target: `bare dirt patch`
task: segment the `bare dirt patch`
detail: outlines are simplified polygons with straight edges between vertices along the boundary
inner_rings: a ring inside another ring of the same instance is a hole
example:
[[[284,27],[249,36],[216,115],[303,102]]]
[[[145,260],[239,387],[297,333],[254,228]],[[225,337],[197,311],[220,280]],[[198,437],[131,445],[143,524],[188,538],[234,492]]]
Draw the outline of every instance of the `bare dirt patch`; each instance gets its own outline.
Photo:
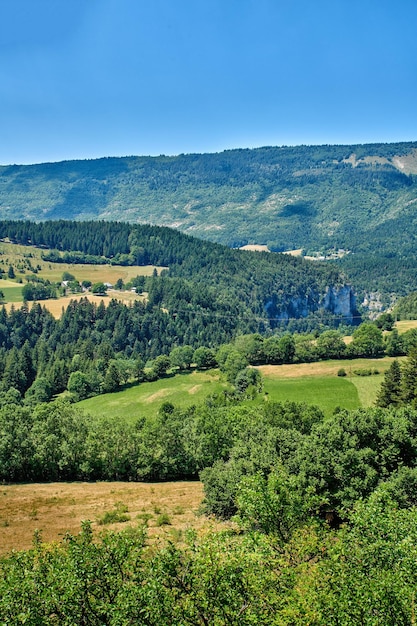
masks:
[[[0,489],[0,555],[14,550],[27,549],[31,546],[35,530],[41,530],[43,542],[52,542],[61,540],[67,532],[77,534],[80,530],[82,520],[90,520],[95,534],[105,529],[120,530],[128,525],[147,524],[149,539],[169,538],[175,534],[177,538],[187,528],[203,529],[213,526],[209,519],[197,514],[203,495],[201,482],[185,482],[149,483],[124,483],[120,482],[98,483],[59,483],[12,485],[2,485]],[[128,508],[129,522],[100,526],[97,521],[105,512],[113,510],[120,502]],[[167,514],[169,524],[159,525],[161,514]]]
[[[154,393],[143,399],[147,403],[152,403],[165,397],[169,395],[171,395],[171,390],[166,388],[165,389],[161,389]]]
[[[201,383],[190,388],[188,391],[189,394],[192,395],[196,394],[202,387]]]

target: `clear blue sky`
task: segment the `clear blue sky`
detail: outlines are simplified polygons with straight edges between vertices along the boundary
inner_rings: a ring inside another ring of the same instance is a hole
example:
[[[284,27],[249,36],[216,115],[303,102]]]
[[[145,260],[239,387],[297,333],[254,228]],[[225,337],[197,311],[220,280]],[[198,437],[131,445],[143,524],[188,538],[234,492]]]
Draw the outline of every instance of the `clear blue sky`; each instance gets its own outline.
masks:
[[[174,154],[194,152],[212,152],[237,147],[334,143],[360,143],[417,140],[417,0],[0,0],[0,164],[27,163],[105,156]]]

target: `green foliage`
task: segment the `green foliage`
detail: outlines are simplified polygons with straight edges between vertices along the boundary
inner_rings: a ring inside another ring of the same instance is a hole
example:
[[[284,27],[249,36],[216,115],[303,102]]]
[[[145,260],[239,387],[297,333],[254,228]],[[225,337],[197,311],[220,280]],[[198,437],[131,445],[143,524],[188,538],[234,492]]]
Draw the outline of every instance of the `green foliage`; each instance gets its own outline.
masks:
[[[291,476],[281,467],[274,467],[266,478],[260,474],[244,477],[239,483],[236,496],[237,520],[245,529],[261,531],[274,536],[275,541],[282,546],[287,543],[295,528],[300,525],[305,518],[309,503],[300,490],[297,477]]]
[[[377,397],[377,405],[382,407],[397,406],[401,404],[402,392],[402,388],[401,384],[402,376],[400,366],[398,361],[394,359],[388,371],[386,372]]]
[[[181,370],[185,370],[190,369],[191,363],[193,359],[194,351],[192,347],[188,345],[176,347],[170,352],[169,358],[171,367],[175,367]]]
[[[89,396],[90,390],[89,380],[87,375],[81,371],[75,371],[70,374],[68,381],[68,391],[74,395],[75,400],[81,400]]]
[[[393,315],[397,320],[417,319],[417,291],[413,291],[413,292],[402,298],[397,302],[393,310]]]
[[[214,350],[203,346],[201,346],[194,351],[192,359],[198,369],[208,369],[216,366],[217,363]]]
[[[383,337],[382,332],[378,327],[371,323],[363,323],[354,331],[352,343],[349,344],[349,348],[354,355],[361,357],[377,357],[382,355],[384,350]]]
[[[159,515],[158,515],[155,521],[156,526],[160,526],[171,525],[171,520],[168,514],[166,512]]]
[[[23,300],[29,301],[40,300],[44,300],[57,297],[57,291],[55,286],[50,284],[46,284],[29,282],[23,286],[21,292]]]
[[[153,361],[152,369],[156,377],[160,377],[166,375],[167,372],[171,365],[170,358],[164,355],[160,355]]]
[[[92,293],[98,295],[105,295],[107,291],[107,287],[105,286],[103,282],[97,282],[92,285],[91,290]]]
[[[400,626],[414,623],[414,602],[416,569],[417,529],[416,509],[398,510],[381,494],[375,494],[366,501],[358,503],[355,511],[350,518],[350,526],[342,529],[338,534],[337,541],[328,543],[328,557],[321,562],[313,593],[314,602],[321,617],[319,624],[332,624],[330,623]]]
[[[97,518],[97,523],[100,525],[105,525],[115,523],[122,523],[126,522],[130,520],[130,516],[128,514],[128,507],[120,502],[115,504],[114,509],[110,511],[107,511]]]
[[[392,331],[394,326],[395,319],[391,313],[383,313],[383,314],[379,316],[375,322],[376,326],[382,330],[388,331]]]

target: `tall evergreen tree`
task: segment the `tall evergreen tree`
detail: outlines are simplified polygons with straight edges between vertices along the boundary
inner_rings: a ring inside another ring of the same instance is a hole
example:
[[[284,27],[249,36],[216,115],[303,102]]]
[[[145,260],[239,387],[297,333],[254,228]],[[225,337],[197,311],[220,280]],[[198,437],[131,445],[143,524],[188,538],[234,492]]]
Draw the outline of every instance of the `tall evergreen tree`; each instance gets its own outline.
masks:
[[[378,394],[376,404],[381,407],[396,406],[400,405],[402,402],[402,375],[399,362],[395,359],[385,374],[381,387]]]
[[[415,402],[417,395],[417,348],[412,348],[410,352],[407,360],[402,369],[402,381],[401,385],[402,389],[402,401],[407,404]]]

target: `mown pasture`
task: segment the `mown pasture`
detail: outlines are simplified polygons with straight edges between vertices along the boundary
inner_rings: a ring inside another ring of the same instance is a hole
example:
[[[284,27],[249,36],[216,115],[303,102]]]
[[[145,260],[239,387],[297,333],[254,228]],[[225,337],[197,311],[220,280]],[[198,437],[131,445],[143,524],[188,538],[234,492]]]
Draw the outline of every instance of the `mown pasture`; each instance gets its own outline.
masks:
[[[375,359],[333,360],[310,363],[258,367],[264,376],[264,389],[270,401],[288,401],[303,402],[319,406],[326,415],[330,415],[338,407],[350,410],[362,407],[370,407],[375,403],[379,389],[385,373],[394,359],[390,357]],[[355,373],[364,370],[378,371],[380,373],[367,376],[362,376]],[[337,375],[340,369],[345,370],[346,376],[342,377]]]
[[[166,377],[153,382],[145,382],[138,385],[128,386],[121,391],[101,395],[81,401],[78,405],[94,416],[110,419],[122,419],[132,423],[141,417],[151,418],[155,416],[164,402],[169,402],[176,406],[185,408],[194,404],[200,404],[208,395],[219,393],[230,386],[225,382],[221,380],[217,369],[203,372],[196,371],[186,372]]]
[[[384,374],[393,360],[390,356],[379,359],[365,359],[334,361],[323,361],[318,363],[268,366],[259,366],[264,378],[264,389],[254,402],[273,401],[281,402],[288,401],[303,402],[319,406],[326,416],[332,414],[336,407],[351,409],[373,406]],[[122,419],[132,423],[141,417],[153,418],[165,401],[179,407],[185,407],[202,402],[208,395],[221,392],[230,387],[217,370],[202,372],[194,371],[169,376],[155,381],[129,386],[117,392],[98,396],[81,401],[77,404],[93,416],[109,419]],[[378,370],[379,374],[368,376],[355,375],[355,370]],[[341,377],[336,374],[341,367],[346,370],[346,377]]]

